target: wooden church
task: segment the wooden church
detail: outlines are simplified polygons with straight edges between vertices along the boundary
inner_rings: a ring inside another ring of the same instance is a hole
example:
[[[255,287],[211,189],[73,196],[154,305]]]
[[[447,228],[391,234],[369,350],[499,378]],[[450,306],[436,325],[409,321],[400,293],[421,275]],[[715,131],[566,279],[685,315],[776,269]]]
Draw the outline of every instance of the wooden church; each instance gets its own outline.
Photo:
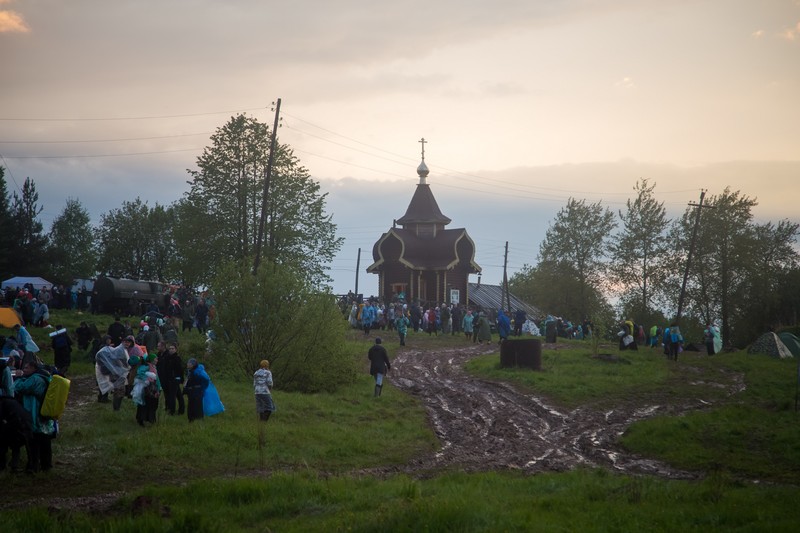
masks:
[[[397,298],[404,298],[405,302],[466,304],[469,297],[468,275],[482,272],[475,260],[475,244],[464,228],[445,229],[452,220],[442,213],[427,182],[429,171],[425,163],[424,145],[426,141],[422,138],[422,160],[417,170],[419,182],[404,215],[394,221],[392,228],[385,232],[373,246],[373,262],[366,270],[379,276],[378,295],[384,302],[390,302]]]

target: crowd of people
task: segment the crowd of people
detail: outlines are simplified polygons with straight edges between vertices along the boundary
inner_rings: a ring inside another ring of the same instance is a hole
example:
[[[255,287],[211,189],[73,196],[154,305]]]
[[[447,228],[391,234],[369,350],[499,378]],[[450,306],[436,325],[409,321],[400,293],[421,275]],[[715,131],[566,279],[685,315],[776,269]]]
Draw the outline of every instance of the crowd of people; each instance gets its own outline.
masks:
[[[28,283],[21,287],[15,287],[7,286],[3,291],[3,299],[6,306],[11,307],[19,314],[26,324],[35,324],[36,311],[41,304],[45,306],[39,315],[46,313],[51,309],[88,310],[90,306],[91,294],[84,286],[68,288],[62,285],[45,286],[39,289]]]
[[[147,314],[135,325],[117,315],[104,333],[93,324],[82,321],[73,335],[59,324],[54,327],[44,322],[25,319],[25,313],[17,313],[21,323],[14,326],[12,335],[0,338],[2,353],[0,360],[0,470],[6,468],[8,451],[11,451],[11,470],[21,470],[21,449],[27,450],[26,472],[33,473],[50,470],[53,466],[51,441],[58,433],[58,420],[41,416],[41,407],[53,375],[67,377],[74,348],[94,360],[98,403],[110,403],[113,411],[120,411],[127,398],[135,405],[135,422],[142,427],[156,425],[160,407],[169,416],[186,414],[189,423],[225,411],[219,394],[204,365],[194,357],[187,359],[185,367],[179,352],[179,330],[192,332],[193,328],[208,338],[211,333],[207,328],[214,311],[203,298],[186,297],[184,306],[172,297],[165,309],[152,304],[145,309]],[[276,409],[271,393],[274,384],[269,361],[264,358],[253,376],[256,411],[265,423]],[[52,364],[43,362],[41,350],[28,330],[28,326],[53,328],[49,335],[53,356]],[[35,309],[47,306],[45,292],[25,288],[16,290],[14,298],[21,310],[30,302]]]
[[[646,346],[652,349],[662,347],[664,355],[670,360],[677,361],[679,356],[685,349],[685,340],[679,325],[676,321],[671,322],[669,326],[662,328],[658,325],[653,325],[647,331],[643,324],[637,324],[630,318],[619,323],[617,335],[620,350],[638,350],[638,346]],[[707,355],[713,355],[721,352],[723,346],[721,333],[719,327],[711,322],[705,326],[703,333],[703,341]]]
[[[344,301],[347,320],[352,328],[362,330],[365,336],[374,330],[397,332],[401,346],[405,344],[408,330],[435,335],[445,334],[456,335],[462,334],[474,343],[491,343],[495,333],[501,343],[510,336],[530,336],[544,337],[545,342],[554,343],[561,339],[587,340],[593,337],[593,323],[587,318],[580,322],[575,322],[556,316],[548,315],[538,319],[528,316],[525,310],[517,309],[513,313],[502,309],[483,309],[478,306],[463,306],[459,304],[413,303],[409,304],[399,298],[387,305],[374,297],[359,302],[351,295]],[[675,360],[684,349],[684,339],[678,324],[674,322],[665,328],[655,325],[648,329],[630,319],[620,321],[617,332],[620,350],[636,350],[640,346],[663,347],[664,353],[670,360]],[[713,324],[707,324],[703,333],[706,352],[710,355],[721,352],[722,347],[720,328]]]
[[[429,335],[462,335],[472,343],[492,343],[492,337],[496,334],[500,343],[511,336],[547,336],[547,342],[556,342],[556,337],[583,339],[591,336],[591,323],[587,320],[579,325],[550,315],[538,320],[528,316],[524,309],[516,309],[513,313],[503,309],[485,309],[479,306],[464,306],[460,304],[412,303],[408,304],[401,300],[397,300],[387,305],[374,298],[358,302],[354,300],[347,302],[347,320],[352,328],[363,330],[366,337],[371,330],[396,331],[401,345],[405,345],[405,340],[409,329],[416,333],[423,332]]]

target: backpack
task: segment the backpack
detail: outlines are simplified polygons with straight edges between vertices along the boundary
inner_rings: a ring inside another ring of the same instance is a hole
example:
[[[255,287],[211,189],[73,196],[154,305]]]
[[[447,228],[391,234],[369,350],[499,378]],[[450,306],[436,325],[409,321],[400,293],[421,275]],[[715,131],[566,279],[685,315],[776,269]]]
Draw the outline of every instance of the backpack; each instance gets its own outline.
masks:
[[[156,380],[149,380],[144,390],[144,396],[151,398],[159,398],[159,393],[158,384]]]
[[[57,374],[53,374],[50,378],[40,409],[40,416],[51,419],[57,420],[63,413],[65,409],[71,381]]]
[[[53,337],[53,346],[57,349],[64,348],[68,346],[68,340],[65,334],[59,334]]]

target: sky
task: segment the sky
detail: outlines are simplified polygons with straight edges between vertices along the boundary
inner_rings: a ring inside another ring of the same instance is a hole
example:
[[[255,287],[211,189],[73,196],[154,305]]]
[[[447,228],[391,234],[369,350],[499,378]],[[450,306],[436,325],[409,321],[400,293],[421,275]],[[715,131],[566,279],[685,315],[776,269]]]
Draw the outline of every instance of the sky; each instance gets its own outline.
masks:
[[[600,202],[615,212],[623,209],[638,179],[648,178],[671,217],[678,217],[704,188],[712,196],[729,187],[759,200],[753,212],[757,221],[800,220],[797,189],[800,176],[800,0],[517,0],[399,0],[389,3],[358,1],[209,1],[0,0],[0,165],[5,167],[9,192],[18,191],[29,176],[36,184],[46,230],[71,197],[80,200],[97,224],[104,213],[138,197],[152,205],[173,203],[188,190],[188,174],[214,131],[239,112],[273,125],[273,102],[281,98],[279,142],[289,145],[327,195],[327,207],[345,243],[330,267],[334,292],[377,293],[377,276],[366,273],[374,242],[405,212],[418,182],[416,170],[424,137],[428,181],[443,213],[453,220],[448,228],[466,228],[476,245],[483,283],[502,282],[505,246],[508,242],[508,276],[533,263],[547,228],[570,197]]]

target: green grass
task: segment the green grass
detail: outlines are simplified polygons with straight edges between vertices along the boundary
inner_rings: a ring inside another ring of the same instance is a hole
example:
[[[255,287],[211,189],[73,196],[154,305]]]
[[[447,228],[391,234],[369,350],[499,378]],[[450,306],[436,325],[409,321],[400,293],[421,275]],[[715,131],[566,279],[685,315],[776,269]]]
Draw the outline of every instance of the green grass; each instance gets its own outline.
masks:
[[[555,350],[542,350],[542,371],[517,368],[500,368],[498,355],[490,355],[472,359],[466,366],[468,371],[486,378],[511,382],[547,397],[560,406],[571,408],[588,403],[601,407],[614,405],[622,401],[646,397],[654,387],[674,386],[678,383],[670,383],[671,371],[664,358],[653,351],[643,349],[636,352],[618,352],[616,348],[608,348],[600,352],[610,352],[619,359],[615,362],[593,357],[587,342],[569,342],[563,344],[568,347]]]
[[[615,475],[601,469],[524,476],[509,472],[474,474],[452,472],[425,479],[354,474],[375,467],[401,465],[437,446],[421,404],[391,386],[391,376],[381,399],[372,398],[372,379],[367,373],[366,351],[372,340],[350,331],[347,342],[354,356],[364,360],[364,374],[334,394],[305,395],[275,391],[278,410],[267,425],[257,423],[250,379],[218,368],[220,361],[209,361],[210,372],[227,408],[226,413],[190,424],[185,418],[161,418],[156,427],[141,429],[134,422],[134,408],[127,399],[120,413],[111,412],[110,405],[90,402],[80,409],[68,409],[62,423],[62,435],[54,443],[55,469],[48,474],[30,477],[0,473],[0,483],[12,490],[16,501],[42,497],[53,506],[3,511],[3,531],[572,531],[794,531],[800,521],[799,416],[793,411],[797,362],[744,355],[701,356],[686,353],[676,365],[655,351],[618,352],[613,346],[603,350],[624,359],[615,363],[591,357],[587,343],[573,342],[556,351],[544,351],[542,372],[499,368],[499,353],[470,361],[468,370],[483,377],[512,382],[561,406],[603,409],[610,406],[705,400],[714,407],[677,417],[660,417],[636,423],[620,438],[623,445],[636,453],[701,473],[703,481],[693,482]],[[100,514],[70,510],[58,511],[57,497],[102,494],[122,490],[127,493],[109,510]],[[410,335],[411,349],[450,348],[465,344],[462,337]],[[74,356],[72,375],[93,375],[93,365]],[[187,351],[202,350],[202,339],[196,332],[180,339]],[[398,350],[396,336],[381,332],[391,356]],[[81,318],[66,317],[62,323],[73,329]],[[43,332],[32,328],[37,342]]]
[[[632,425],[620,442],[627,448],[638,453],[660,458],[680,467],[696,470],[729,472],[736,476],[795,484],[800,483],[800,415],[793,409],[797,383],[797,362],[741,353],[702,359],[698,362],[728,376],[741,372],[744,376],[744,390],[730,397],[720,406],[710,410],[693,412],[681,417],[660,417],[642,421]]]
[[[698,483],[615,476],[601,470],[580,470],[572,472],[523,476],[510,473],[463,474],[452,473],[421,481],[398,475],[382,479],[370,477],[320,476],[311,473],[278,473],[262,478],[193,481],[177,486],[150,487],[125,496],[112,510],[99,515],[82,512],[47,510],[9,511],[4,512],[4,531],[278,531],[319,532],[448,531],[471,532],[526,531],[795,531],[800,515],[796,504],[798,489],[737,484],[717,477]]]
[[[486,378],[511,382],[568,409],[585,405],[602,409],[622,404],[649,405],[678,405],[684,402],[699,403],[704,402],[715,407],[690,412],[682,416],[662,416],[633,423],[619,441],[624,447],[635,453],[660,459],[678,468],[701,472],[720,472],[726,475],[783,483],[800,484],[800,414],[794,411],[797,362],[741,353],[710,357],[689,352],[682,354],[678,363],[668,361],[658,352],[646,349],[635,352],[621,352],[609,347],[605,350],[620,358],[621,362],[610,362],[592,357],[588,346],[583,343],[568,343],[569,348],[543,352],[541,372],[515,368],[500,368],[498,355],[483,356],[470,361],[466,366],[471,372]]]
[[[127,398],[119,412],[112,411],[110,404],[89,403],[85,413],[68,409],[61,421],[61,435],[53,443],[56,466],[46,478],[52,482],[43,487],[41,477],[14,479],[18,497],[63,495],[63,487],[69,484],[71,495],[97,492],[99,478],[124,479],[128,487],[154,483],[154,478],[183,479],[212,475],[227,476],[246,475],[255,470],[309,469],[333,473],[407,462],[415,456],[435,448],[435,440],[425,421],[424,411],[415,400],[387,386],[381,398],[372,398],[373,382],[368,374],[336,394],[306,395],[276,391],[273,396],[278,409],[268,424],[258,423],[251,383],[217,379],[212,376],[226,407],[226,413],[191,423],[183,416],[168,417],[160,409],[158,422],[154,427],[139,428],[134,421],[135,406]],[[9,474],[0,474],[0,480]]]

